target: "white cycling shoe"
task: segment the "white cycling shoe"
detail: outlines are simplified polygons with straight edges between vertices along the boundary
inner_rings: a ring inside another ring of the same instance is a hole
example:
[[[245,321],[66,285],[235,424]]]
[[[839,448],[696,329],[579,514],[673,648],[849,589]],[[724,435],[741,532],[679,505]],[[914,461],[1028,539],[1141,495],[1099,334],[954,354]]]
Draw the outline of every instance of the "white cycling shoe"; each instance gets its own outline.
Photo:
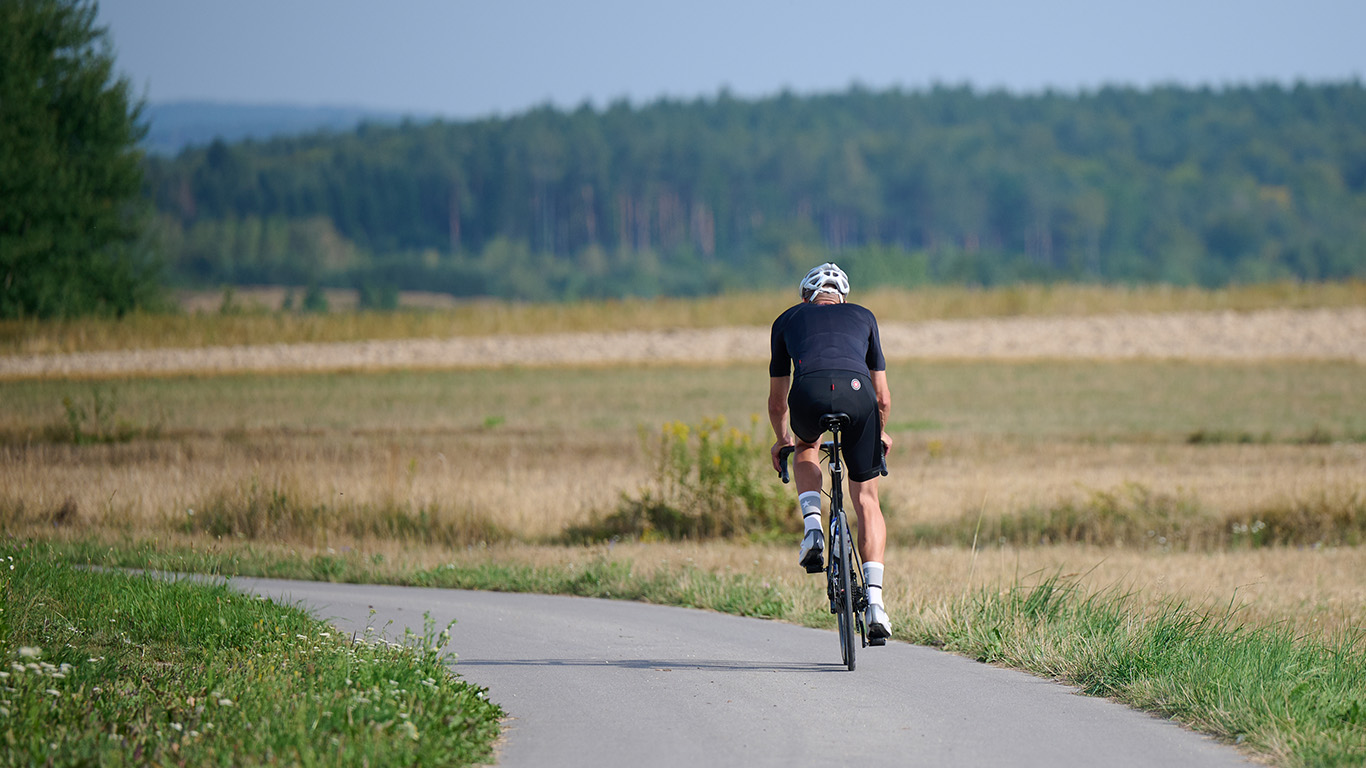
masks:
[[[804,567],[807,573],[820,573],[824,567],[823,558],[824,540],[821,531],[813,529],[806,532],[799,551],[799,564]]]
[[[865,612],[865,623],[867,630],[867,636],[871,644],[883,644],[890,635],[890,621],[883,606],[875,603],[870,603]]]

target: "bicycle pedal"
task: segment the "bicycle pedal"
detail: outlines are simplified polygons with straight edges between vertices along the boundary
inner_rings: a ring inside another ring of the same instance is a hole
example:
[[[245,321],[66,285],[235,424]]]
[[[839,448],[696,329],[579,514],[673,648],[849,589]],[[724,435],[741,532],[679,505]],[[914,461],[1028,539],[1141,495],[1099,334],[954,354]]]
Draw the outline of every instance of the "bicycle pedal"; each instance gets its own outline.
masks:
[[[886,645],[886,638],[869,638],[867,642],[867,646],[880,647]]]

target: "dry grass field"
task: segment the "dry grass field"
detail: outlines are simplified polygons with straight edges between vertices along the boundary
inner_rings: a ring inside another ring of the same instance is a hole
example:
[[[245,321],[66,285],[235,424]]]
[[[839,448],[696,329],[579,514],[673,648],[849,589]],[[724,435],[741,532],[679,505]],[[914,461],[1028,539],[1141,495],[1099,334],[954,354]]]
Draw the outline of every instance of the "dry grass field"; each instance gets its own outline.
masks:
[[[555,367],[386,367],[337,373],[199,373],[152,377],[35,375],[0,381],[0,523],[10,535],[126,537],[197,542],[204,546],[281,546],[298,551],[371,551],[393,567],[481,557],[530,562],[575,560],[585,552],[556,544],[566,528],[609,513],[650,485],[655,471],[644,445],[666,423],[719,417],[766,445],[765,376],[753,362],[574,363],[645,330],[737,328],[756,335],[787,299],[778,295],[563,306],[474,305],[395,315],[188,314],[176,317],[3,326],[1,363],[39,355],[241,343],[404,339],[484,333],[507,339],[547,331],[591,333],[598,351],[571,345]],[[1023,318],[992,329],[1004,339],[953,360],[899,350],[888,369],[895,398],[891,431],[898,440],[882,490],[893,544],[894,603],[916,611],[974,585],[1052,571],[1083,574],[1086,584],[1218,604],[1233,601],[1258,619],[1340,630],[1366,624],[1366,574],[1361,546],[1314,546],[1317,528],[1293,546],[1258,547],[1250,531],[1265,520],[1354,528],[1366,514],[1366,386],[1357,333],[1340,320],[1366,305],[1366,286],[1352,283],[1328,286],[1265,286],[1217,292],[1072,287],[875,293],[865,298],[888,326],[922,330],[953,319]],[[1106,344],[1116,312],[1146,318],[1147,327],[1213,310],[1253,313],[1218,316],[1219,339],[1181,339],[1179,322],[1166,343],[1198,343],[1182,353],[1038,359],[998,351],[1037,345],[1040,332]],[[680,557],[707,569],[750,569],[807,593],[790,565],[790,543],[621,544],[613,550],[643,568]],[[1299,336],[1329,351],[1302,358],[1231,327],[1240,317],[1295,319]],[[1060,539],[1052,529],[970,541],[974,533],[1004,534],[1003,522],[1065,514],[1126,523]],[[1169,542],[1159,527],[1197,518],[1202,526]],[[1250,352],[1200,357],[1232,339]],[[735,350],[711,350],[712,358],[733,359]]]
[[[612,510],[651,481],[652,469],[641,440],[667,422],[718,416],[767,443],[761,412],[767,382],[752,366],[657,366],[183,377],[98,381],[44,380],[0,383],[0,519],[11,534],[150,538],[215,546],[281,546],[297,552],[357,552],[404,569],[491,557],[512,562],[571,562],[595,552],[552,544],[566,527]],[[1366,377],[1351,363],[1289,363],[904,361],[893,363],[895,451],[883,486],[894,549],[889,559],[892,606],[903,612],[927,610],[968,588],[1049,573],[1078,574],[1088,586],[1138,591],[1155,602],[1172,596],[1204,605],[1240,604],[1244,617],[1330,632],[1366,625],[1366,555],[1362,547],[1238,547],[1223,543],[1135,541],[1031,546],[982,540],[977,547],[925,545],[917,531],[1088,504],[1099,494],[1139,508],[1146,498],[1170,499],[1217,520],[1256,520],[1287,506],[1360,513],[1366,497]],[[791,563],[794,543],[620,543],[609,551],[646,571],[662,562],[760,574],[807,600],[819,596]],[[202,526],[207,514],[228,518],[237,527],[222,540]],[[265,526],[260,517],[292,514],[291,526]],[[440,533],[424,536],[409,531],[414,521]],[[73,417],[89,442],[72,440]],[[201,533],[188,536],[197,515]]]

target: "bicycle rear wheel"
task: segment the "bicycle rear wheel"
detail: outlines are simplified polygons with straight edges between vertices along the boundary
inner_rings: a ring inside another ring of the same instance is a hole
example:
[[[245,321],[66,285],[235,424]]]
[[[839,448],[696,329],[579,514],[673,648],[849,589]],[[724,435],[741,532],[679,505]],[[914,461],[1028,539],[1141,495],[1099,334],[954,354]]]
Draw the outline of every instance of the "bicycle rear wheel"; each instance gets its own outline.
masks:
[[[849,671],[855,671],[856,631],[853,603],[853,584],[850,564],[852,559],[849,538],[845,530],[842,511],[837,511],[836,539],[831,548],[838,560],[835,565],[838,584],[835,607],[843,662]]]

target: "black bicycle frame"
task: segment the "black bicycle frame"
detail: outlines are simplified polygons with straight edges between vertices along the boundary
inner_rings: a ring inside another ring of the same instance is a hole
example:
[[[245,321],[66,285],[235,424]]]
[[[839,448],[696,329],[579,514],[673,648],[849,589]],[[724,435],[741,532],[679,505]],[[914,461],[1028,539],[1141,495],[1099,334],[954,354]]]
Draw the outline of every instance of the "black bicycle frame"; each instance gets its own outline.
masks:
[[[866,631],[863,621],[863,614],[867,606],[867,594],[864,586],[861,557],[852,535],[844,505],[844,467],[842,461],[841,428],[849,422],[846,414],[828,414],[822,417],[821,426],[832,434],[832,440],[822,443],[821,450],[827,460],[831,477],[830,483],[831,517],[827,542],[827,586],[832,612],[837,615],[842,611],[843,590],[849,590],[852,606],[852,621],[862,647],[867,647]],[[848,554],[848,584],[839,578],[840,566],[836,558],[842,550]],[[851,671],[854,667],[853,648],[849,647],[845,661]],[[840,537],[844,538],[844,544],[838,543]],[[852,635],[846,639],[852,642]]]
[[[827,595],[832,613],[839,616],[843,610],[842,604],[845,590],[850,591],[852,614],[849,618],[849,626],[857,631],[860,646],[867,647],[868,643],[863,618],[867,605],[867,593],[863,581],[863,570],[859,551],[853,540],[844,505],[844,468],[842,460],[841,429],[850,422],[847,414],[825,414],[821,420],[822,430],[831,432],[833,439],[820,444],[821,455],[827,460],[830,472],[830,524],[827,530]],[[843,659],[850,671],[855,667],[852,632],[848,636],[840,634]],[[789,482],[787,459],[796,449],[786,446],[779,453],[780,464],[779,475],[784,483]],[[848,584],[839,577],[840,564],[836,556],[843,550],[848,552]],[[847,548],[838,542],[842,537],[847,544]]]

